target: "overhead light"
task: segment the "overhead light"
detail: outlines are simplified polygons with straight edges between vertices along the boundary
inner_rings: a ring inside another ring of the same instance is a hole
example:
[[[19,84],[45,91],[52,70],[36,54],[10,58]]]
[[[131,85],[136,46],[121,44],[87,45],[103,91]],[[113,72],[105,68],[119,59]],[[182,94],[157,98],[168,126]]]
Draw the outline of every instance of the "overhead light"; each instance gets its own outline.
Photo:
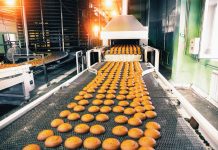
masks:
[[[94,25],[93,28],[93,32],[96,37],[97,37],[100,31],[100,27],[98,25]]]
[[[112,8],[112,0],[105,0],[105,3],[106,7],[110,8],[111,6]]]
[[[16,4],[16,0],[5,0],[6,5],[7,5],[11,6]]]
[[[111,13],[112,18],[113,17],[118,16],[118,15],[117,11],[113,10]]]

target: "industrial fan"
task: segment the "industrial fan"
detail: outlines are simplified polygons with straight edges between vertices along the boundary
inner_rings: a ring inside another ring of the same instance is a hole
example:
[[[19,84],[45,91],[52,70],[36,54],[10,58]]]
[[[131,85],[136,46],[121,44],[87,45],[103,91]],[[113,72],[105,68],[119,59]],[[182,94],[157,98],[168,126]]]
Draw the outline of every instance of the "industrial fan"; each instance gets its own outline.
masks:
[[[7,49],[6,52],[6,57],[8,61],[13,62],[14,59],[15,62],[18,61],[19,58],[14,57],[14,55],[19,54],[21,54],[21,50],[19,46],[15,45],[13,45],[13,46]]]

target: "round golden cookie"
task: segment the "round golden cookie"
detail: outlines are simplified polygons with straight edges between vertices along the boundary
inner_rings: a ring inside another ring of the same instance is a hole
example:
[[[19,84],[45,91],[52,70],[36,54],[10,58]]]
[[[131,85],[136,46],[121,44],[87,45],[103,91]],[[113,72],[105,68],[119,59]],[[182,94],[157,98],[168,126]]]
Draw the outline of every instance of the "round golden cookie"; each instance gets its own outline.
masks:
[[[124,114],[128,115],[132,115],[135,114],[135,109],[133,108],[127,108],[124,110]]]
[[[133,95],[130,94],[126,96],[126,99],[131,100],[135,98],[135,95],[131,94]]]
[[[85,99],[89,99],[93,97],[93,95],[89,93],[88,93],[83,96]]]
[[[144,137],[146,136],[142,137],[141,137],[138,142],[140,146],[145,146],[154,147],[156,144],[156,140],[150,137]]]
[[[153,129],[160,130],[161,128],[160,124],[159,124],[156,122],[147,122],[145,126],[147,129]]]
[[[89,137],[85,139],[83,143],[83,145],[86,149],[91,150],[99,148],[101,144],[101,141],[96,137]]]
[[[72,129],[72,125],[68,123],[64,123],[60,125],[59,125],[57,129],[57,131],[62,132],[68,132]]]
[[[145,114],[147,118],[155,118],[157,115],[158,114],[154,111],[146,111]]]
[[[105,95],[103,94],[97,94],[96,97],[97,99],[101,99],[105,98]]]
[[[97,93],[102,94],[106,93],[107,91],[104,89],[99,89],[97,92]]]
[[[76,149],[80,147],[82,145],[83,141],[82,142],[81,138],[74,136],[67,138],[64,143],[64,146],[68,149]]]
[[[94,113],[99,112],[100,108],[97,106],[90,106],[88,109],[89,112]]]
[[[124,108],[120,106],[117,106],[113,107],[113,112],[118,113],[120,113],[124,111]]]
[[[61,137],[62,136],[54,136],[56,135],[48,137],[45,141],[45,147],[51,148],[56,147],[60,145],[61,145],[61,144],[63,141]]]
[[[80,119],[80,115],[77,113],[70,113],[72,114],[68,115],[67,119],[71,121],[74,121]]]
[[[81,100],[85,97],[78,95],[74,97],[74,100],[78,100],[76,101]]]
[[[140,98],[144,95],[141,93],[136,93],[135,96],[136,98]]]
[[[104,140],[102,144],[102,148],[105,150],[118,150],[120,146],[120,144],[119,140],[118,140],[114,138],[108,138]]]
[[[149,94],[149,92],[144,90],[143,93],[142,91],[143,96],[148,96]]]
[[[98,94],[103,94],[107,92],[106,90],[109,88],[108,85],[102,85],[99,90],[103,90],[103,91],[100,91],[102,92]],[[103,92],[104,90],[106,92]]]
[[[133,109],[135,109],[137,113],[138,112],[144,113],[146,111],[145,108],[146,107],[141,106],[137,106]]]
[[[95,89],[94,88],[90,88],[86,90],[88,93],[94,93],[95,91]]]
[[[99,125],[93,125],[92,127],[91,125],[90,132],[91,133],[96,135],[103,134],[105,132],[105,128],[103,126]]]
[[[118,123],[122,124],[127,123],[128,119],[127,117],[122,115],[119,115],[115,117],[114,120],[117,124]]]
[[[51,123],[51,127],[54,127],[55,128],[59,126],[61,124],[65,122],[61,119],[54,119]]]
[[[150,137],[156,139],[157,139],[161,136],[159,131],[154,129],[147,129],[144,131],[144,135],[147,137]]]
[[[78,106],[75,106],[73,110],[76,112],[80,112],[85,110],[85,107],[80,105],[76,105]]]
[[[152,105],[152,102],[148,100],[144,100],[140,103],[144,106],[147,105]]]
[[[111,90],[115,90],[119,88],[116,86],[110,86],[109,90],[110,89]]]
[[[85,95],[86,94],[88,93],[84,91],[80,91],[79,94],[81,96]]]
[[[142,98],[135,98],[134,97],[133,102],[137,102],[141,103],[143,101]]]
[[[106,97],[108,99],[114,99],[116,96],[113,94],[107,94]]]
[[[128,89],[126,86],[126,84],[121,84],[125,86],[121,86],[120,89],[123,91]],[[123,92],[122,91],[122,93],[123,93]]]
[[[129,118],[128,123],[130,125],[134,126],[138,126],[142,124],[142,122],[139,118],[131,117],[133,118]]]
[[[152,147],[147,146],[143,146],[138,149],[139,150],[156,150]]]
[[[37,137],[37,140],[42,141],[43,141],[47,138],[54,135],[54,132],[51,130],[44,130],[40,132],[39,133]]]
[[[103,113],[109,113],[111,110],[112,109],[108,106],[104,106],[100,108],[100,112]]]
[[[67,107],[67,108],[72,109],[77,105],[76,103],[72,102],[68,104]]]
[[[146,105],[144,106],[145,110],[150,111],[154,110],[156,108],[152,105]]]
[[[127,134],[128,133],[128,129],[124,126],[117,126],[113,128],[112,131],[113,134],[119,136],[123,136]]]
[[[104,105],[105,105],[109,106],[114,104],[114,101],[112,100],[108,100],[110,99],[104,101]]]
[[[98,106],[104,103],[102,102],[104,101],[97,99],[96,99],[92,101],[92,104]]]
[[[120,90],[119,94],[122,95],[127,95],[128,93],[128,91],[126,90]]]
[[[87,91],[88,87],[87,86],[83,88],[83,91]]]
[[[128,131],[128,136],[132,138],[137,139],[143,136],[143,131],[141,129],[137,128],[133,128]]]
[[[89,103],[89,101],[84,99],[82,100],[81,100],[77,103],[80,105],[85,106],[83,105],[88,105]]]
[[[129,102],[127,101],[120,101],[118,104],[119,106],[123,106],[124,107],[129,106]]]
[[[65,111],[61,111],[59,115],[60,117],[65,118],[70,114],[72,113],[68,110],[63,110]]]
[[[151,100],[150,96],[143,96],[142,99],[145,100]]]
[[[83,134],[89,132],[90,127],[86,124],[79,124],[74,127],[74,132],[81,134]]]
[[[91,114],[86,114],[82,116],[81,119],[83,122],[90,122],[94,120],[94,116]]]
[[[117,92],[114,90],[108,90],[107,93],[110,94],[115,94]]]
[[[41,150],[40,146],[36,144],[29,144],[25,146],[22,150]]]
[[[131,140],[127,139],[129,140],[124,140],[121,144],[121,150],[137,150],[139,146],[138,143],[133,140]]]
[[[105,114],[98,114],[96,117],[96,121],[103,122],[110,120],[109,119],[109,117]]]
[[[118,100],[122,100],[126,99],[126,96],[124,95],[120,95],[116,96],[117,101]]]
[[[146,115],[143,113],[139,112],[134,114],[134,118],[138,118],[143,121],[144,120],[146,119]]]
[[[130,105],[132,107],[136,107],[141,105],[140,102],[131,102]]]

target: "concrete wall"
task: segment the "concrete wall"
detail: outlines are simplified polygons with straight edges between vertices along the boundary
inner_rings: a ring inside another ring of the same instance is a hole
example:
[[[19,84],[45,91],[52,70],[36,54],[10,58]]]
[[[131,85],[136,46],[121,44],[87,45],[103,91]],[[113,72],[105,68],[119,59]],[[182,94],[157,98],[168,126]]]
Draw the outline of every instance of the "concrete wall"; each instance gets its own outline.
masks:
[[[211,76],[212,71],[218,69],[218,62],[213,60],[207,59],[198,59],[197,56],[194,56],[188,53],[190,39],[197,37],[200,37],[201,33],[202,23],[202,18],[204,5],[204,1],[202,0],[190,0],[192,1],[184,0],[179,0],[178,6],[177,6],[180,14],[179,17],[179,25],[177,29],[177,38],[175,38],[174,47],[173,63],[172,80],[175,84],[180,85],[193,85],[201,90],[207,94],[209,93]],[[189,12],[188,14],[186,10],[189,5]]]

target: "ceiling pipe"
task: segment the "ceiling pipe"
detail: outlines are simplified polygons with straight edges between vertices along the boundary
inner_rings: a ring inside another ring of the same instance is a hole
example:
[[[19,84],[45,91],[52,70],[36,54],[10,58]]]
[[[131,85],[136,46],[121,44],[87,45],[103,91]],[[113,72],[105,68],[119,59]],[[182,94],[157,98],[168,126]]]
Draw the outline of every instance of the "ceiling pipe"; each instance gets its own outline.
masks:
[[[122,13],[121,14],[123,15],[127,15],[128,13],[128,0],[122,0]]]

